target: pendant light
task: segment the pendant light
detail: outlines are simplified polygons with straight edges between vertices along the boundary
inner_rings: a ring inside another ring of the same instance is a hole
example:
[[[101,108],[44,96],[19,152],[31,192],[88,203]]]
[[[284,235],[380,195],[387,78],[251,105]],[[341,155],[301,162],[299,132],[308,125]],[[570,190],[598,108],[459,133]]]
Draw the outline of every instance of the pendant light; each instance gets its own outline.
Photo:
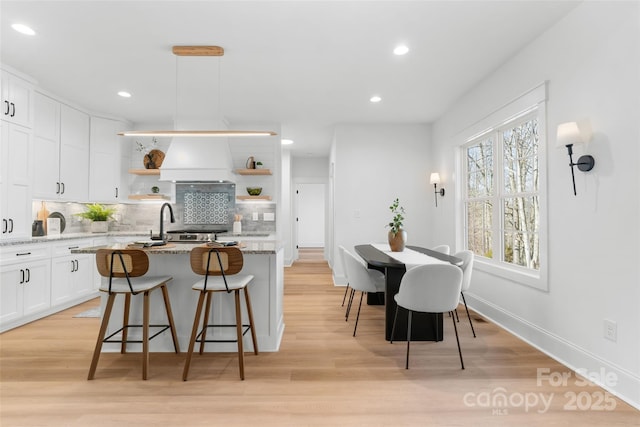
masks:
[[[134,130],[119,132],[118,135],[123,136],[141,136],[164,137],[174,137],[178,136],[185,137],[238,137],[261,136],[276,136],[277,132],[266,130]],[[176,56],[215,56],[219,57],[224,56],[224,48],[217,46],[173,46],[172,51]],[[177,97],[177,87],[176,89],[176,99]]]

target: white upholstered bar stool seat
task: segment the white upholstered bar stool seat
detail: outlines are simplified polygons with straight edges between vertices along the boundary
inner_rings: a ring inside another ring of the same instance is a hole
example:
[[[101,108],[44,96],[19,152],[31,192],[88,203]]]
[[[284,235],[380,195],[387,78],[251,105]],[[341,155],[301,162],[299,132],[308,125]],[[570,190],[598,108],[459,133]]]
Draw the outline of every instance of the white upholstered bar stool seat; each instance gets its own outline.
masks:
[[[183,374],[183,381],[187,380],[193,353],[196,342],[200,343],[199,353],[203,355],[205,342],[228,342],[232,340],[222,339],[207,339],[207,330],[212,328],[236,327],[236,339],[231,342],[237,342],[237,347],[240,379],[244,380],[244,353],[243,336],[249,331],[251,332],[254,354],[258,355],[258,347],[248,287],[255,276],[248,274],[239,274],[243,266],[243,254],[237,247],[221,247],[217,248],[197,247],[191,251],[190,260],[192,271],[205,277],[193,284],[192,289],[199,292],[199,296]],[[235,303],[235,325],[210,324],[209,320],[212,304],[213,294],[222,292],[227,293],[234,293]],[[244,293],[248,324],[243,324],[240,297],[240,291]]]
[[[94,378],[103,343],[121,342],[121,353],[126,353],[127,343],[142,343],[143,364],[142,377],[146,380],[148,375],[149,355],[149,341],[168,329],[171,331],[175,352],[180,353],[176,330],[171,308],[168,291],[166,285],[173,278],[169,276],[146,276],[149,264],[148,256],[144,251],[137,249],[99,249],[96,254],[96,262],[99,273],[104,277],[109,278],[109,282],[103,281],[99,290],[108,294],[107,300],[88,376],[89,381]],[[162,291],[168,324],[150,324],[150,303],[149,298],[150,292],[158,288]],[[124,295],[124,306],[122,327],[105,338],[110,319],[116,295]],[[129,324],[129,314],[132,295],[143,294],[143,325]],[[128,332],[130,328],[142,328],[142,340],[130,340]],[[155,333],[149,336],[151,327]],[[116,338],[121,331],[121,339]]]

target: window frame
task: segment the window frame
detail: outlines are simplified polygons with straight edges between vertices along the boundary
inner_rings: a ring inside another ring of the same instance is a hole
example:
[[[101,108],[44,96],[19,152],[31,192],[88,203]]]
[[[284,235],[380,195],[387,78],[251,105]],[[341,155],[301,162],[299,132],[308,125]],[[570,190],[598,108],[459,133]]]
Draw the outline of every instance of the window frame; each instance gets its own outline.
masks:
[[[466,149],[473,142],[478,143],[482,137],[494,133],[493,140],[499,131],[525,118],[537,117],[538,123],[538,158],[539,246],[539,269],[536,270],[502,261],[504,249],[503,233],[504,203],[508,195],[504,192],[504,173],[502,137],[493,143],[493,157],[492,161],[493,179],[493,194],[487,198],[493,201],[491,236],[493,259],[476,254],[474,268],[519,284],[529,286],[542,291],[548,291],[548,261],[547,250],[548,246],[547,223],[547,157],[546,153],[547,137],[546,110],[547,91],[546,82],[528,91],[463,131],[460,135],[457,153],[458,158],[457,165],[460,178],[458,188],[459,199],[458,220],[458,247],[468,248],[467,223],[467,202],[471,199],[467,198],[467,176]]]

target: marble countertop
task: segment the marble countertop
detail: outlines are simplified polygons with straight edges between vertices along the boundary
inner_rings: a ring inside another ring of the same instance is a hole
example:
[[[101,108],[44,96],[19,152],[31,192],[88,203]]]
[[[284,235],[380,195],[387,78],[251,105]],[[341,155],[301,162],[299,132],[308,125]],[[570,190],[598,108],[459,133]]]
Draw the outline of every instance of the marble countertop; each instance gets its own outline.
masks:
[[[275,240],[239,240],[241,251],[245,254],[274,254],[278,251],[283,248],[283,244]],[[162,255],[189,254],[194,247],[203,246],[203,243],[170,243],[164,246],[149,247],[142,249],[149,254]],[[108,248],[111,249],[126,249],[129,245],[120,243],[100,246],[80,248],[71,250],[71,253],[92,254],[96,253],[98,249]]]

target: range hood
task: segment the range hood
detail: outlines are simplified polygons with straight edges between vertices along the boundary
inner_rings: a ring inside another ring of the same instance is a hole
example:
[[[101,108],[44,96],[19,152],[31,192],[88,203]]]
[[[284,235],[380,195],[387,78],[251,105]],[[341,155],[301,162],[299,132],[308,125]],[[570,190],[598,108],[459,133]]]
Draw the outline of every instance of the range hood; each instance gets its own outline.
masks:
[[[160,170],[160,181],[233,181],[231,154],[227,138],[200,138],[176,137],[172,140]]]

